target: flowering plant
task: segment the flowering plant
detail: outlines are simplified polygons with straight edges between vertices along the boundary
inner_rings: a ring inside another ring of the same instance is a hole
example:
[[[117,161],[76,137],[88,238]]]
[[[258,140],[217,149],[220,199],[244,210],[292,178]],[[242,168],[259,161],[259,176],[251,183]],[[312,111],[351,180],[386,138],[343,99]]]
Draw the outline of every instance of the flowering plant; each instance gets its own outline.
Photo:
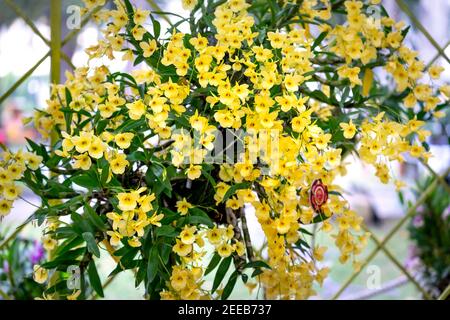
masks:
[[[42,145],[29,140],[29,150],[12,153],[5,150],[0,171],[2,194],[0,210],[3,215],[8,213],[23,183],[42,199],[42,203],[31,219],[46,224],[45,237],[50,259],[37,267],[40,282],[48,280],[47,297],[85,298],[91,290],[104,295],[95,264],[101,249],[106,249],[118,263],[110,276],[126,270],[135,270],[136,286],[144,282],[147,299],[228,299],[239,278],[251,287],[257,282],[263,287],[266,298],[305,299],[315,294],[314,283],[321,285],[330,269],[321,265],[326,247],[313,245],[310,225],[317,225],[316,232],[331,232],[340,251],[340,263],[350,261],[359,268],[357,257],[364,248],[368,235],[361,231],[362,218],[350,208],[334,181],[337,176],[346,174],[345,156],[353,153],[372,166],[383,183],[395,181],[389,169],[391,161],[402,161],[404,152],[426,161],[430,155],[425,139],[430,133],[422,128],[425,122],[442,116],[450,95],[450,86],[435,87],[424,81],[429,78],[437,79],[443,68],[434,66],[425,74],[425,67],[414,52],[402,44],[408,30],[403,23],[392,20],[378,1],[303,1],[183,0],[183,7],[191,12],[188,18],[181,18],[163,34],[156,15],[178,15],[135,8],[130,0],[115,1],[116,9],[93,11],[106,0],[85,0],[86,10],[102,27],[103,39],[86,50],[91,62],[102,58],[130,60],[134,68],[128,73],[110,70],[105,66],[79,68],[67,75],[66,83],[53,85],[47,107],[36,112],[33,122],[47,143]],[[253,207],[266,240],[264,250],[253,250],[245,208]],[[79,266],[80,288],[67,288],[67,267]],[[205,283],[204,275],[216,272],[212,285]],[[379,8],[380,17],[371,15],[373,8]],[[186,33],[178,31],[184,23],[190,31]],[[380,81],[386,73],[389,81]]]

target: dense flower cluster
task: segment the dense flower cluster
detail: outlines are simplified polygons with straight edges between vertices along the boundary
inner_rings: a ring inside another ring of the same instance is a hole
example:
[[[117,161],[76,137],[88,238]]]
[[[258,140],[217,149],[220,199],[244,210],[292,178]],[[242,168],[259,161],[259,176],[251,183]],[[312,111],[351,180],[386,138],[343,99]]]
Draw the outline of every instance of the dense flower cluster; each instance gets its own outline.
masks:
[[[91,60],[106,57],[112,60],[119,56],[133,63],[130,73],[113,72],[104,66],[94,68],[82,67],[67,75],[66,84],[54,86],[46,109],[36,113],[34,123],[45,139],[53,129],[57,136],[51,146],[53,160],[47,155],[44,164],[57,176],[70,177],[66,182],[58,181],[57,199],[72,199],[59,205],[58,210],[76,211],[84,208],[84,214],[72,213],[74,238],[81,236],[88,244],[81,265],[97,251],[91,247],[106,239],[121,259],[118,267],[137,270],[137,283],[145,279],[149,297],[193,299],[214,297],[214,291],[227,298],[238,274],[247,283],[245,269],[255,268],[254,275],[263,286],[267,298],[305,299],[315,294],[314,284],[322,284],[330,269],[319,265],[327,248],[319,246],[311,247],[309,225],[318,224],[318,232],[332,232],[342,263],[350,261],[358,268],[357,258],[369,238],[361,229],[362,218],[350,208],[334,181],[337,176],[347,174],[343,157],[355,150],[362,160],[374,166],[382,183],[393,181],[389,168],[390,161],[403,161],[404,152],[426,161],[430,155],[422,144],[430,133],[423,129],[426,120],[442,116],[441,97],[449,96],[449,86],[441,87],[441,96],[431,86],[420,82],[425,68],[416,53],[401,45],[407,29],[386,16],[379,19],[370,16],[369,9],[380,1],[345,1],[346,22],[338,26],[329,22],[336,9],[330,1],[307,0],[300,3],[268,0],[282,13],[265,19],[266,3],[250,4],[243,0],[212,2],[183,1],[183,7],[193,10],[190,22],[191,34],[180,33],[174,25],[168,32],[168,38],[160,37],[160,25],[149,11],[134,8],[128,0],[116,2],[116,10],[99,10],[93,17],[103,26],[103,39],[86,51]],[[43,157],[29,153],[7,154],[0,176],[4,199],[0,203],[0,212],[7,213],[18,192],[12,182],[24,172],[26,166],[36,171]],[[398,93],[397,112],[390,112],[377,100],[384,87],[374,80],[373,69],[382,66],[393,76]],[[253,207],[266,239],[266,248],[257,255],[253,253],[245,219],[246,209]],[[219,265],[212,291],[204,284],[203,276]],[[232,260],[236,270],[224,288],[218,287]],[[206,242],[214,248],[215,253],[206,271],[202,263],[207,253]],[[236,140],[219,150],[224,132],[232,132]],[[428,71],[431,78],[438,79],[441,68],[433,67]],[[105,1],[85,1],[87,9],[103,5]],[[201,8],[205,14],[195,23],[193,13]],[[71,187],[71,183],[88,189],[86,195]],[[242,147],[230,156],[226,151],[235,149],[235,143]],[[48,185],[50,180],[40,177],[37,181]],[[146,29],[151,17],[153,32]],[[33,176],[23,182],[33,185]],[[38,267],[39,279],[45,273]],[[15,165],[16,175],[10,172]],[[45,207],[49,215],[53,209]]]
[[[8,215],[12,207],[13,202],[21,195],[23,188],[17,181],[21,179],[24,173],[28,169],[34,171],[39,169],[43,158],[31,152],[24,152],[20,149],[18,152],[14,153],[7,151],[2,152],[0,160],[0,219],[4,216]]]

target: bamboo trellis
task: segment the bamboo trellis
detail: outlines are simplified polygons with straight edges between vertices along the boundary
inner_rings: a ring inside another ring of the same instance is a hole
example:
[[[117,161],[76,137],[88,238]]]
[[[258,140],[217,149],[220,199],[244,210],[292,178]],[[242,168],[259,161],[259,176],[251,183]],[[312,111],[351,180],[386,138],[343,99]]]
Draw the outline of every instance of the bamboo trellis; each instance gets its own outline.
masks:
[[[15,14],[25,22],[30,28],[49,48],[48,52],[44,55],[22,76],[4,93],[0,97],[0,104],[10,97],[20,85],[24,83],[45,60],[50,57],[51,64],[50,75],[50,83],[55,84],[60,83],[60,69],[61,61],[64,60],[70,67],[75,68],[70,59],[62,50],[65,45],[74,38],[91,19],[93,15],[100,10],[103,6],[97,7],[84,16],[79,29],[75,29],[68,33],[66,37],[62,38],[61,33],[62,13],[62,0],[49,0],[50,10],[50,22],[51,36],[48,40],[39,30],[33,22],[13,0],[2,0],[5,4],[13,10]],[[332,297],[332,299],[338,299],[341,295],[373,259],[380,250],[395,264],[408,280],[410,283],[414,284],[426,300],[431,298],[427,292],[417,281],[414,277],[391,252],[387,245],[388,243],[404,224],[410,220],[414,214],[416,210],[439,185],[443,185],[450,195],[450,188],[445,181],[445,177],[450,173],[450,168],[447,168],[444,174],[438,175],[428,164],[424,163],[423,164],[433,177],[433,181],[423,193],[416,203],[409,208],[405,214],[382,240],[378,239],[371,231],[371,240],[375,243],[376,247],[367,257],[359,270],[354,272],[343,284],[337,292]],[[444,58],[450,64],[450,58],[445,54],[445,49],[450,45],[450,41],[442,48],[417,18],[405,2],[404,0],[395,0],[398,6],[410,19],[413,24],[428,40],[437,49],[437,55],[428,63],[426,69],[440,57]],[[26,224],[22,224],[0,244],[0,250],[4,247],[19,234]],[[438,299],[443,300],[447,298],[450,294],[450,285],[444,291]],[[147,0],[152,9],[162,12],[154,1]],[[113,278],[109,278],[104,285],[106,287],[112,282]],[[364,225],[364,229],[370,232],[368,227]],[[166,16],[161,17],[167,20]]]

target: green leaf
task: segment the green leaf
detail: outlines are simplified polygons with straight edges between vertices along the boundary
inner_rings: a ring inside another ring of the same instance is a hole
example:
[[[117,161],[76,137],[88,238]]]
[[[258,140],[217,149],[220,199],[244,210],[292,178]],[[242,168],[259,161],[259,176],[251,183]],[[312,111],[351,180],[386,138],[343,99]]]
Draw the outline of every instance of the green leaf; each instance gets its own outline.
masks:
[[[87,202],[84,206],[84,212],[87,217],[92,224],[98,229],[102,231],[106,231],[106,226],[104,222],[101,218],[91,207]]]
[[[408,27],[403,30],[402,30],[401,34],[403,38],[405,38],[409,31],[411,27],[412,26],[408,26]]]
[[[72,238],[70,238],[65,241],[60,245],[57,248],[55,254],[56,256],[60,256],[67,252],[71,249],[80,245],[84,242],[83,239],[78,236]],[[59,233],[58,230],[61,228],[58,228],[56,232]]]
[[[93,177],[87,174],[84,174],[73,177],[71,180],[74,183],[82,187],[84,187],[88,189],[92,189],[97,188],[99,187],[97,179],[93,179]]]
[[[137,129],[142,126],[146,124],[145,120],[146,119],[142,118],[138,120],[136,120],[130,119],[126,121],[115,130],[117,133],[124,132],[129,132]]]
[[[316,39],[313,44],[311,48],[311,50],[313,50],[324,40],[328,33],[329,32],[322,32]]]
[[[150,169],[153,174],[158,180],[163,181],[165,178],[165,167],[159,164],[155,163],[150,166]]]
[[[142,55],[138,55],[140,56],[137,56],[133,64],[133,66],[135,66],[143,62],[145,59]]]
[[[71,217],[73,224],[73,229],[78,233],[81,235],[84,232],[92,232],[94,231],[91,224],[88,223],[87,219],[84,218],[79,214],[75,212],[72,212]]]
[[[171,224],[170,223],[176,220],[180,217],[180,214],[177,212],[171,211],[170,209],[166,208],[161,208],[161,212],[164,214],[164,218],[160,221],[163,225]]]
[[[147,161],[146,157],[144,152],[140,151],[134,151],[127,156],[127,160],[132,161],[139,161],[143,162]]]
[[[330,102],[328,97],[321,91],[319,90],[315,90],[308,94],[311,96],[311,97],[321,102],[329,103]]]
[[[184,224],[188,224],[197,225],[202,224],[212,228],[214,225],[212,221],[208,216],[208,218],[201,216],[189,216],[185,218]]]
[[[250,184],[249,182],[242,182],[244,183],[239,183],[231,186],[226,192],[222,201],[224,202],[233,195],[236,191],[241,189],[245,189],[249,188]]]
[[[63,158],[55,154],[53,154],[51,158],[47,161],[45,163],[47,167],[52,168],[57,167],[58,164],[61,160]]]
[[[133,85],[135,88],[137,85],[137,83],[134,77],[129,74],[120,72],[117,72],[112,74],[113,78],[114,78],[119,82],[124,80],[124,78],[130,81]],[[120,79],[117,79],[118,78]]]
[[[243,266],[244,269],[249,268],[264,268],[271,269],[271,268],[266,262],[262,261],[253,261],[248,263]]]
[[[217,271],[213,282],[213,286],[211,292],[212,293],[214,293],[219,286],[226,274],[231,264],[232,260],[232,256],[230,256],[222,260]]]
[[[157,237],[159,237],[163,236],[173,238],[177,236],[178,236],[178,232],[175,229],[175,228],[169,225],[162,225],[162,226],[156,229],[155,233]]]
[[[172,248],[173,244],[168,242],[164,242],[161,244],[161,248],[159,252],[160,253],[160,257],[162,261],[163,264],[167,264],[169,261],[170,255],[172,252]],[[169,240],[170,242],[170,239],[166,239]]]
[[[40,145],[37,144],[28,138],[26,138],[27,143],[36,154],[43,157],[44,161],[47,161],[49,158],[46,148],[42,144]]]
[[[118,263],[115,269],[110,273],[108,277],[110,277],[123,271],[136,268],[143,260],[141,259],[134,260],[134,257],[137,253],[137,251],[131,251],[127,253],[121,258],[120,263]]]
[[[49,209],[45,208],[38,208],[33,214],[29,216],[25,222],[21,224],[18,228],[21,228],[28,224],[30,222],[34,220],[37,220],[38,222],[38,226],[39,226],[43,223],[50,211]]]
[[[403,193],[400,191],[398,193],[400,203],[403,205],[405,204],[404,197]]]
[[[59,267],[63,269],[65,265],[69,266],[70,265],[76,265],[80,263],[76,259],[85,253],[86,249],[85,247],[84,247],[76,249],[70,250],[58,256],[53,260],[42,264],[42,267],[47,269],[51,269]]]
[[[186,218],[185,224],[203,224],[211,228],[215,226],[212,220],[208,215],[208,214],[199,208],[198,207],[194,207],[189,210],[190,213]]]
[[[46,187],[45,185],[46,190],[45,190],[49,197],[53,197],[58,198],[60,193],[73,193],[73,189],[65,185],[53,180],[48,180]]]
[[[313,234],[307,230],[303,228],[300,228],[299,231],[303,233],[308,235],[313,236]]]
[[[64,116],[66,125],[66,130],[69,135],[71,134],[71,126],[73,113],[71,112],[64,112]],[[68,88],[66,86],[65,90],[66,102],[66,107],[69,108],[69,106],[72,101],[72,97],[70,92]]]
[[[96,135],[99,135],[105,131],[105,129],[110,122],[110,120],[108,119],[102,119],[104,120],[99,120],[95,129],[95,130]]]
[[[259,268],[256,268],[252,274],[251,277],[253,278],[263,273],[263,270]]]
[[[89,232],[84,232],[82,235],[84,240],[86,241],[88,251],[95,255],[95,256],[100,257],[100,252],[93,234]]]
[[[204,176],[205,176],[209,182],[213,187],[216,187],[216,183],[214,179],[206,170],[202,170],[203,177]]]
[[[328,217],[324,214],[323,213],[319,213],[313,220],[312,223],[317,223],[325,221],[331,217],[331,214],[330,217]]]
[[[124,0],[125,5],[127,12],[129,15],[133,15],[134,14],[134,10],[132,5],[130,1],[128,0]]]
[[[63,291],[67,290],[67,280],[60,280],[62,281],[58,281],[55,285],[51,286],[45,290],[45,294],[53,294],[56,292],[65,292]]]
[[[102,166],[102,170],[100,178],[101,184],[101,185],[105,186],[108,179],[110,170],[110,166],[109,163],[106,163],[106,164]]]
[[[221,260],[221,256],[217,253],[214,253],[213,257],[212,258],[205,271],[205,276],[215,269],[217,265],[218,265]]]
[[[104,294],[101,282],[98,274],[97,269],[93,260],[92,259],[89,263],[88,268],[88,272],[89,280],[91,285],[95,291],[100,297],[104,297]]]
[[[149,185],[153,186],[153,190],[157,196],[163,192],[165,192],[169,197],[172,187],[170,181],[167,177],[167,171],[165,167],[159,163],[153,162],[150,166],[146,173],[145,177],[146,181]]]
[[[159,38],[161,29],[161,24],[152,16],[154,15],[150,15],[151,21],[152,19],[154,34],[154,38],[157,39]]]
[[[310,245],[305,241],[303,239],[299,239],[296,244],[300,249],[304,247],[308,248],[309,249],[310,249]]]
[[[339,192],[337,191],[328,191],[328,194],[335,195],[342,197],[344,196]]]
[[[147,278],[147,279],[149,285],[155,278],[158,273],[158,267],[159,263],[158,250],[156,246],[154,246],[150,249],[149,260],[148,258]]]
[[[138,270],[136,274],[135,281],[135,287],[137,288],[144,279],[146,274],[147,269],[146,268],[145,263],[142,263],[142,261],[139,265]]]
[[[235,270],[230,277],[222,293],[221,299],[224,300],[225,300],[229,297],[233,290],[236,284],[238,276],[238,274]]]

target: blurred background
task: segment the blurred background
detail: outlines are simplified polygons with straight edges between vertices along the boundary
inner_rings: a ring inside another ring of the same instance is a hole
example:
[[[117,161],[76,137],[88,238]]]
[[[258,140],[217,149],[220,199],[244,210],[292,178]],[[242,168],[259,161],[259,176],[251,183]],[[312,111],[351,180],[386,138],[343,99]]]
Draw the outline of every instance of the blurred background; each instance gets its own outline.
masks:
[[[450,256],[448,247],[436,253],[436,247],[444,243],[433,240],[439,231],[449,244],[449,197],[447,185],[436,190],[424,204],[417,209],[413,220],[404,224],[387,243],[388,255],[383,250],[379,250],[369,264],[340,295],[339,299],[423,299],[423,292],[405,276],[401,269],[407,270],[417,283],[427,288],[428,292],[441,291],[448,285],[450,276],[448,260]],[[23,125],[22,119],[31,116],[34,108],[43,108],[49,95],[50,67],[50,57],[43,58],[50,48],[17,13],[22,12],[28,17],[45,39],[50,39],[49,12],[49,1],[19,0],[0,0],[0,142],[15,150],[24,145],[26,137],[36,141],[40,138],[36,132]],[[413,161],[401,166],[393,165],[395,176],[413,187],[399,194],[394,185],[382,185],[373,174],[372,169],[349,157],[346,161],[352,163],[348,175],[338,181],[345,191],[352,208],[364,217],[367,224],[378,239],[382,239],[403,218],[409,204],[414,202],[428,185],[430,173],[424,166]],[[417,19],[412,18],[397,0],[384,0],[383,4],[393,19],[403,20],[412,25],[406,43],[420,53],[420,57],[426,64],[432,62],[445,68],[439,83],[450,83],[450,64],[439,54],[438,46],[449,56],[450,0],[406,0],[402,1]],[[353,272],[351,262],[343,265],[336,262],[339,256],[332,239],[325,235],[319,235],[316,240],[317,244],[329,246],[325,264],[331,267],[331,274],[318,291],[317,299],[332,298]],[[65,55],[73,63],[62,62],[61,79],[64,79],[64,71],[87,64],[88,57],[83,50],[96,43],[100,33],[95,24],[90,21],[63,48]],[[434,134],[428,139],[434,157],[429,160],[430,167],[437,173],[442,173],[448,168],[450,161],[449,135],[450,130],[448,109],[446,117],[428,127]],[[35,210],[34,205],[39,205],[39,200],[26,191],[23,199],[15,202],[13,211],[0,223],[0,243]],[[143,288],[134,289],[133,273],[125,272],[117,277],[105,290],[106,299],[142,299]],[[20,239],[25,239],[28,255],[23,255],[16,267],[23,266],[25,274],[32,274],[26,262],[39,252],[41,246],[33,241],[41,237],[40,228],[29,224],[20,234]],[[181,6],[181,0],[155,1],[163,11],[187,15]],[[257,289],[252,291],[240,282],[238,288],[230,298],[249,299],[261,297]],[[262,243],[262,233],[249,207],[249,221],[252,239],[258,247]],[[104,280],[114,268],[114,262],[104,253],[98,267]],[[112,63],[106,59],[95,63],[108,65],[116,71],[130,70],[132,66],[117,59]],[[5,264],[7,252],[0,250],[0,263],[3,255],[4,266],[0,265],[0,289],[10,286],[10,281],[1,275],[10,267]],[[63,21],[68,18],[67,8],[71,5],[82,5],[80,0],[63,0]],[[155,10],[154,1],[134,0],[135,5]],[[367,256],[376,246],[375,240],[370,242],[362,257]],[[62,34],[63,38],[72,32],[63,22]],[[163,31],[168,25],[164,19],[160,19]],[[434,260],[442,254],[445,259],[440,262]],[[446,227],[434,229],[443,222]],[[396,263],[389,258],[389,254],[397,259]]]

